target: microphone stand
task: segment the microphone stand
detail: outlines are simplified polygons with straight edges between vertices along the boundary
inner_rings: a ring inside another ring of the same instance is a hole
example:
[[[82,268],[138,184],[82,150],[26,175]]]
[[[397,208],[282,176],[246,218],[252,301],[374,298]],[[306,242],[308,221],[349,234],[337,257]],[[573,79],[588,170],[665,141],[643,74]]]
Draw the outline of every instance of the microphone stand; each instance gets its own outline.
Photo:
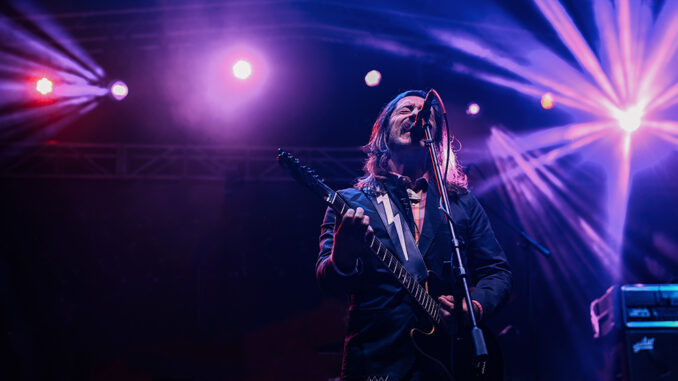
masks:
[[[456,236],[450,211],[449,199],[444,185],[445,183],[440,169],[440,165],[431,131],[431,126],[430,122],[424,121],[425,143],[429,150],[432,162],[432,166],[436,179],[437,186],[441,197],[441,209],[444,215],[451,234],[453,250],[450,263],[455,271],[455,275],[462,285],[464,295],[468,308],[468,312],[472,325],[471,336],[474,349],[473,366],[480,374],[484,374],[488,356],[487,348],[482,331],[478,326],[468,285],[468,275],[462,261],[459,241]]]

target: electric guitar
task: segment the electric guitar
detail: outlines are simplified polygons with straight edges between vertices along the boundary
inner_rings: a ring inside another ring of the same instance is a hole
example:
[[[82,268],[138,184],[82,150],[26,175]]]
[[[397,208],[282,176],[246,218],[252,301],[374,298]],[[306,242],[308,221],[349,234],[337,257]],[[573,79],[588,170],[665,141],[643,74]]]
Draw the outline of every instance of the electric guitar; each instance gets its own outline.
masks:
[[[448,289],[435,273],[429,271],[429,280],[423,285],[419,284],[415,279],[404,267],[394,254],[378,239],[374,235],[366,242],[371,252],[390,272],[415,301],[422,311],[428,318],[429,323],[427,327],[415,327],[410,330],[410,336],[416,349],[430,361],[432,366],[436,369],[440,379],[449,380],[502,380],[501,362],[491,361],[487,367],[485,363],[471,366],[470,350],[470,335],[464,335],[460,338],[452,338],[441,326],[440,304],[428,291]],[[343,216],[351,207],[340,195],[324,183],[323,179],[310,168],[304,165],[289,153],[279,149],[277,157],[279,164],[288,171],[295,180],[305,186],[324,201],[338,215]],[[488,340],[488,351],[493,352],[495,347],[494,342]],[[455,372],[451,371],[452,347],[454,354]]]

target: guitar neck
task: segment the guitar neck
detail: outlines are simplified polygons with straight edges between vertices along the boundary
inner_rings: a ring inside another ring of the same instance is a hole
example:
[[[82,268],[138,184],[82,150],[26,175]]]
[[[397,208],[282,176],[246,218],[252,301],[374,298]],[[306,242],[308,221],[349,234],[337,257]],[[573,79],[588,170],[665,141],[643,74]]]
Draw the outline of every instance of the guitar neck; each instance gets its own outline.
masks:
[[[404,267],[394,254],[378,239],[372,234],[372,238],[366,242],[372,252],[396,278],[398,281],[416,301],[429,317],[437,326],[440,322],[439,304],[416,280]],[[342,216],[351,208],[336,192],[333,191],[324,199],[336,213]]]

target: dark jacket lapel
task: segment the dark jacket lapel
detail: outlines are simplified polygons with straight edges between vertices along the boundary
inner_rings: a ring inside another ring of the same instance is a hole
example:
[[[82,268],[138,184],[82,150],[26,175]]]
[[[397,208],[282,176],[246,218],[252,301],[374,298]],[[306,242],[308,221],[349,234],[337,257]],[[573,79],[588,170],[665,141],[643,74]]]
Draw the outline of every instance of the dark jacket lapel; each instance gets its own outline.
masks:
[[[351,193],[345,192],[341,192],[340,195],[345,199],[351,208],[355,208],[360,207],[364,209],[366,214],[370,217],[370,223],[374,229],[381,229],[386,231],[386,228],[383,224],[380,218],[378,213],[375,209],[371,201],[365,193],[361,191],[357,191],[351,190]]]

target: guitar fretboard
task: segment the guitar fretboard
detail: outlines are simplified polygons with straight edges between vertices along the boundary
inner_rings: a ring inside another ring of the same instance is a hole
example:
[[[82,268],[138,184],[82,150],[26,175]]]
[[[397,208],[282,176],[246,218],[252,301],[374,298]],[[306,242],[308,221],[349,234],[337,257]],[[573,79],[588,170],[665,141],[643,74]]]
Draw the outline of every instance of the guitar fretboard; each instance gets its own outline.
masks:
[[[367,243],[371,251],[385,266],[396,278],[399,282],[418,303],[436,325],[440,324],[439,305],[437,301],[432,297],[428,293],[404,267],[394,254],[390,251],[373,235],[371,239]],[[332,194],[328,195],[326,201],[330,204],[334,211],[342,216],[351,208],[336,192],[332,192]]]

